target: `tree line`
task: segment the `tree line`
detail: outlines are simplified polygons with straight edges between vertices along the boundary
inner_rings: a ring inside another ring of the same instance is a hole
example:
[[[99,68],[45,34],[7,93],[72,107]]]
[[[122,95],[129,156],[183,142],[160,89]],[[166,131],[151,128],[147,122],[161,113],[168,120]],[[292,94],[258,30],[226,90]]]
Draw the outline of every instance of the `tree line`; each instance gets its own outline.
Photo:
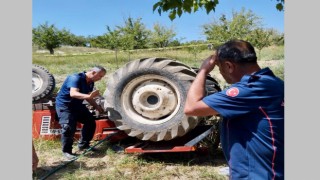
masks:
[[[32,43],[40,48],[43,48],[49,50],[50,54],[54,54],[54,49],[64,45],[73,46],[104,48],[114,50],[128,50],[154,48],[174,47],[179,46],[185,47],[192,51],[196,51],[196,46],[191,46],[189,45],[205,44],[209,44],[214,47],[226,41],[233,39],[243,39],[251,42],[260,52],[262,48],[272,45],[284,45],[284,34],[272,29],[264,28],[262,24],[262,19],[256,15],[250,10],[245,10],[244,8],[238,12],[236,11],[232,12],[232,16],[229,20],[224,13],[219,18],[215,19],[210,23],[202,25],[202,30],[207,40],[192,41],[182,43],[183,38],[178,39],[174,27],[167,27],[159,23],[155,23],[152,29],[147,29],[141,18],[136,18],[129,17],[125,19],[123,25],[118,25],[112,28],[108,25],[104,34],[96,36],[79,36],[75,35],[65,28],[59,29],[53,24],[46,22],[32,29]]]

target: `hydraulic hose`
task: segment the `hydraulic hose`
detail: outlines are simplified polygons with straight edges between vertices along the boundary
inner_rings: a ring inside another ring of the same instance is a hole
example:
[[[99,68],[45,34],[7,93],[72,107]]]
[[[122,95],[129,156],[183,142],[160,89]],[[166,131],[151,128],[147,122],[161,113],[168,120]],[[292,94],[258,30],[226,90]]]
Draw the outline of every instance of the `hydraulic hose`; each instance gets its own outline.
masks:
[[[52,170],[44,176],[40,178],[40,180],[44,180],[59,170],[65,167],[69,164],[73,162],[81,157],[86,154],[86,153],[90,151],[96,146],[107,140],[111,139],[110,138],[120,132],[115,132],[113,133],[112,133],[107,136],[103,139],[99,141],[94,145],[92,146],[88,149],[87,149],[81,154],[75,158],[62,164],[56,168]]]

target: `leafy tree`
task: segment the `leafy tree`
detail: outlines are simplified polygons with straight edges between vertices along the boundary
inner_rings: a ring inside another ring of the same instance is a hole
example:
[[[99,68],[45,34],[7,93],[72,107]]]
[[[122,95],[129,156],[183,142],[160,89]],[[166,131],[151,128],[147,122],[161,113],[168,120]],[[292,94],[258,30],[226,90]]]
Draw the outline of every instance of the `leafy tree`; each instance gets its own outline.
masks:
[[[108,41],[108,45],[107,43],[108,48],[112,49],[113,51],[114,49],[115,55],[115,59],[117,67],[117,69],[119,65],[118,60],[118,50],[120,46],[121,48],[121,43],[120,38],[121,38],[119,34],[120,34],[120,31],[118,30],[111,30],[111,29],[108,25],[107,27],[108,33],[106,34]],[[130,57],[129,58],[130,60]]]
[[[86,46],[88,42],[89,42],[87,38],[83,36],[77,36],[73,34],[70,34],[66,41],[64,42],[68,45],[75,46],[82,46],[82,47]]]
[[[120,43],[120,44],[123,50],[127,50],[128,54],[128,60],[130,60],[130,54],[131,54],[130,50],[134,49],[138,49],[137,42],[134,41],[134,39],[133,34],[124,34],[121,36]]]
[[[89,38],[91,39],[90,42],[92,47],[106,48],[114,50],[117,50],[121,45],[121,41],[120,43],[121,38],[120,35],[120,31],[118,30],[111,30],[111,29],[108,25],[107,28],[107,32],[100,36],[93,37]]]
[[[100,35],[102,36],[91,37],[90,39],[90,43],[91,47],[102,48],[107,48],[108,46],[107,41],[108,43],[108,37],[105,35]]]
[[[127,50],[130,49],[142,49],[147,47],[148,42],[150,35],[150,30],[147,30],[145,25],[141,22],[141,18],[136,19],[136,20],[130,17],[125,20],[125,25],[123,26],[116,26],[116,27],[119,32],[120,39],[120,43],[123,49]]]
[[[229,40],[234,39],[238,39],[249,40],[252,34],[252,31],[256,29],[261,27],[261,18],[255,15],[251,10],[247,11],[244,8],[239,12],[232,11],[232,19],[228,20],[226,17],[226,15],[222,14],[218,21],[216,20],[212,23],[207,24],[203,25],[203,29],[204,33],[206,36],[207,40],[215,45],[220,44]]]
[[[259,60],[261,57],[261,50],[265,47],[267,47],[271,45],[271,41],[270,37],[271,33],[270,31],[267,31],[261,28],[258,28],[252,31],[252,35],[250,39],[249,40],[252,44],[254,47],[258,49],[258,54]]]
[[[181,45],[181,41],[180,40],[176,38],[177,39],[172,40],[174,41],[169,42],[168,46],[171,47],[180,46]]]
[[[107,32],[101,36],[96,37],[91,39],[91,44],[93,47],[108,48],[116,51],[116,54],[119,49],[126,50],[128,50],[130,58],[130,52],[129,50],[136,49],[141,49],[146,48],[150,40],[150,30],[147,30],[145,26],[141,21],[141,18],[135,19],[134,19],[130,17],[126,19],[125,18],[124,25],[119,25],[114,28],[116,29],[111,29],[108,25],[107,28]]]
[[[116,30],[111,30],[111,29],[108,25],[107,27],[108,33],[106,35],[108,43],[107,46],[109,48],[117,51],[121,44],[120,41],[120,31]]]
[[[54,48],[60,47],[70,36],[71,34],[70,32],[64,29],[60,30],[55,27],[54,24],[50,25],[49,26],[48,22],[44,22],[46,23],[40,25],[37,27],[32,29],[33,36],[32,37],[32,42],[42,48],[45,48],[49,50],[50,54],[54,54]]]
[[[172,42],[174,37],[176,34],[173,28],[168,28],[164,26],[159,24],[160,23],[155,23],[153,27],[153,31],[151,33],[151,42],[154,47],[156,47],[161,48],[166,47]]]
[[[169,12],[169,17],[172,21],[173,20],[175,19],[177,14],[180,18],[183,13],[189,13],[195,12],[199,10],[199,8],[204,8],[205,10],[208,15],[211,11],[215,11],[217,4],[219,4],[219,0],[171,0],[173,1],[167,0],[158,0],[153,6],[153,11],[157,10],[160,16],[162,12]],[[277,10],[282,11],[284,10],[284,0],[276,0],[276,6],[275,6]]]
[[[271,45],[275,45],[279,46],[280,45],[284,45],[284,33],[280,33],[276,30],[274,29],[271,29],[267,30],[270,34]]]

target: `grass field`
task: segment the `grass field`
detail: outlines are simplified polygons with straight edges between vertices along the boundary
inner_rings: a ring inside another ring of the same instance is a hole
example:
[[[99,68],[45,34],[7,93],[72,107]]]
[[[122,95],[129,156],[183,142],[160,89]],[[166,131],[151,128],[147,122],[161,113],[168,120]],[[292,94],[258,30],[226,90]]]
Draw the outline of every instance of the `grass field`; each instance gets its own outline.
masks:
[[[131,51],[130,54],[127,52],[116,52],[102,49],[90,48],[61,47],[56,50],[54,55],[49,55],[49,52],[44,50],[38,50],[34,49],[33,52],[32,63],[46,67],[54,76],[56,81],[56,91],[60,88],[65,77],[69,74],[87,70],[96,64],[101,65],[107,69],[107,75],[100,81],[96,85],[100,92],[104,92],[106,87],[108,76],[130,61],[137,59],[151,57],[164,57],[170,59],[179,61],[191,67],[199,67],[203,59],[204,59],[214,52],[211,50],[205,50],[197,54],[196,56],[185,50],[155,50]],[[258,61],[261,67],[269,66],[279,77],[284,78],[284,46],[276,47],[272,46],[261,50],[261,57]],[[225,84],[216,67],[211,74],[219,82],[222,87]]]
[[[99,152],[89,152],[83,156],[52,174],[46,179],[64,179],[69,180],[78,179],[89,180],[93,179],[118,180],[134,180],[138,179],[145,180],[170,180],[181,179],[185,180],[192,179],[207,179],[224,180],[229,178],[218,173],[220,168],[227,166],[220,148],[213,150],[208,146],[208,151],[181,153],[130,154],[123,153],[123,145],[129,142],[120,141],[116,143],[103,142],[98,146]],[[169,59],[180,61],[191,67],[199,67],[203,59],[214,53],[210,50],[205,50],[195,56],[187,51],[179,50],[140,51],[126,52],[116,52],[102,49],[63,47],[55,50],[55,55],[49,55],[49,51],[33,49],[33,64],[37,64],[45,67],[52,73],[56,81],[56,91],[60,88],[64,79],[68,74],[87,70],[93,65],[98,64],[104,66],[107,70],[107,76],[96,84],[102,94],[105,90],[108,78],[115,70],[121,67],[126,63],[132,60],[148,57],[165,57]],[[34,139],[35,148],[39,157],[38,169],[33,173],[33,179],[40,179],[62,165],[66,162],[62,155],[60,141],[54,140]],[[270,67],[280,78],[284,79],[284,47],[269,47],[262,50],[261,55],[258,62],[261,67]],[[216,68],[210,73],[219,83],[222,88],[225,84],[224,81]],[[97,143],[96,140],[93,144]]]
[[[219,174],[219,168],[226,167],[226,164],[220,148],[215,151],[208,150],[208,151],[187,152],[177,153],[161,153],[139,154],[128,154],[124,153],[122,148],[124,144],[129,144],[126,142],[122,142],[112,143],[104,142],[95,147],[100,151],[96,152],[90,152],[90,151],[73,162],[68,164],[62,168],[59,168],[68,162],[63,158],[61,151],[61,146],[59,140],[51,140],[35,139],[34,141],[36,150],[40,161],[38,167],[33,176],[33,179],[39,179],[43,177],[49,177],[46,179],[64,179],[68,180],[75,179],[96,179],[117,180],[121,179],[128,180],[136,180],[134,179],[149,180],[200,179],[211,179],[224,180],[228,177]],[[92,142],[93,145],[98,142]],[[75,151],[78,149],[74,147]]]

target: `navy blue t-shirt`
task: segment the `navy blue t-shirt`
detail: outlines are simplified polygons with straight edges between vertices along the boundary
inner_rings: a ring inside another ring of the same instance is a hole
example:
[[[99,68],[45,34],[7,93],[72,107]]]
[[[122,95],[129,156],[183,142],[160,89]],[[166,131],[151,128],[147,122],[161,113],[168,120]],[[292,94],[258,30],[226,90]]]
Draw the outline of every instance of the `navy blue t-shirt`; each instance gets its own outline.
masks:
[[[243,76],[240,82],[234,84],[227,89],[210,95],[204,98],[203,102],[216,111],[223,117],[221,124],[221,144],[229,166],[231,179],[251,179],[255,180],[278,179],[284,179],[284,83],[281,79],[277,78],[269,68],[265,68],[251,75],[247,75]]]
[[[55,102],[57,107],[66,108],[70,107],[70,105],[74,106],[78,106],[83,104],[83,100],[70,97],[70,89],[71,87],[76,88],[78,88],[80,93],[88,94],[93,91],[94,83],[87,84],[86,80],[86,76],[85,73],[87,72],[81,72],[83,73],[78,73],[67,76],[67,77],[60,89],[56,98],[56,100]]]

